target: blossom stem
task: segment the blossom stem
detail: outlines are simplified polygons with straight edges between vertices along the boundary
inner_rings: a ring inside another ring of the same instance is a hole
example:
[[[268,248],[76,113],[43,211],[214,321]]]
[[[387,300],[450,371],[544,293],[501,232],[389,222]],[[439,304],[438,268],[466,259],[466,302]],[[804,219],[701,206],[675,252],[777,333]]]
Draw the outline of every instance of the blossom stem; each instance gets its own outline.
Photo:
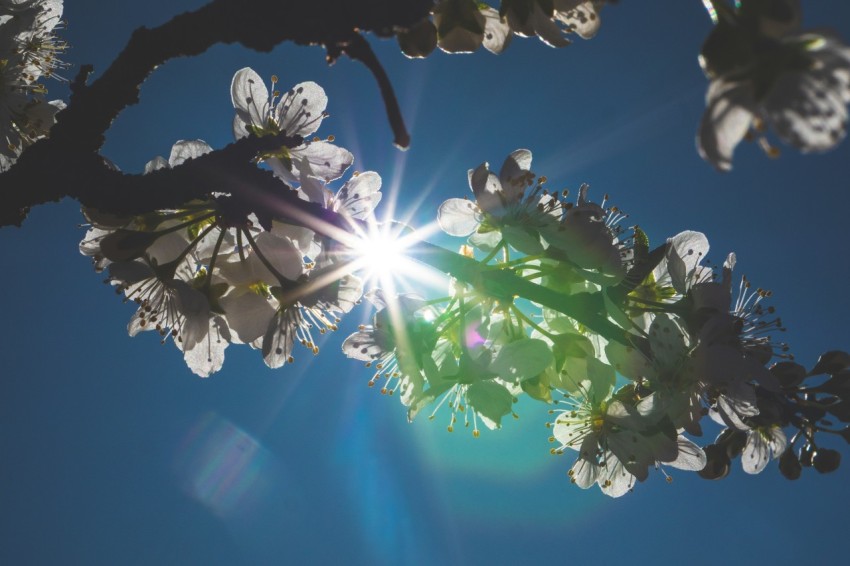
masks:
[[[536,323],[529,317],[520,309],[514,305],[511,305],[511,310],[515,315],[526,323],[531,327],[550,339],[554,340],[558,337],[544,329]]]
[[[198,242],[202,239],[217,225],[212,224],[205,228],[193,241],[189,243],[175,259],[159,267],[161,273],[168,274],[168,278],[173,278],[178,266],[185,258],[196,246]],[[195,222],[190,222],[174,228],[180,228],[192,225]],[[174,229],[170,229],[162,233],[165,234],[174,231]]]
[[[527,256],[506,262],[493,265],[487,265],[483,268],[494,269],[502,269],[516,266],[521,265],[525,263],[539,259],[543,256],[535,255],[537,256]]]
[[[501,239],[499,242],[484,259],[482,259],[480,263],[483,265],[487,264],[491,260],[493,259],[498,252],[505,244],[505,240]]]
[[[226,232],[226,229],[220,229],[220,232],[213,249],[212,255],[210,260],[208,277],[204,285],[204,290],[208,295],[211,285],[213,272],[222,241]]]
[[[244,230],[240,229],[239,231],[244,233],[247,240],[254,251],[263,264],[277,279],[283,289],[287,290],[291,290],[295,284],[280,273],[269,261],[262,252],[248,230]]]
[[[241,229],[236,231],[237,243],[237,249],[239,254],[240,260],[243,262],[247,260],[244,254],[244,245],[242,239],[242,233]]]

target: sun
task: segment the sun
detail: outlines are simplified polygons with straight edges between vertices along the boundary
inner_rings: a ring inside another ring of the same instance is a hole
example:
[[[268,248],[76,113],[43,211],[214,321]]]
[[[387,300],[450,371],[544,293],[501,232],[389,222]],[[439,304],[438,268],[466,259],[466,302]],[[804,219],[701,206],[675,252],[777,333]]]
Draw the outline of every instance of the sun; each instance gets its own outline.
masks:
[[[358,258],[358,262],[362,263],[364,271],[368,272],[371,276],[379,278],[390,276],[402,262],[408,261],[404,253],[404,243],[397,239],[380,237],[376,238],[370,238],[359,239],[355,248]]]
[[[443,289],[446,285],[445,276],[424,265],[416,260],[411,248],[421,241],[422,235],[405,224],[397,221],[379,223],[372,223],[357,235],[349,244],[353,257],[349,266],[361,275],[366,283],[393,292],[400,292],[411,290],[422,292],[424,286],[437,286]]]

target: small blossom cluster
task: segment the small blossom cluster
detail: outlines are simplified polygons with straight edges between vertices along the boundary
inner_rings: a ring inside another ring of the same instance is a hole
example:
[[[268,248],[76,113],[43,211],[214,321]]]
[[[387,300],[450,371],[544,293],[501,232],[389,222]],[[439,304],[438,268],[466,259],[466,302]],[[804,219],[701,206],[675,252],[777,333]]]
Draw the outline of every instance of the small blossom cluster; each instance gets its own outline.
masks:
[[[706,108],[697,137],[697,146],[701,156],[721,171],[731,170],[734,149],[743,139],[756,140],[769,157],[779,156],[779,150],[768,141],[765,132],[769,126],[781,141],[805,152],[826,151],[836,146],[846,135],[850,97],[850,48],[829,31],[805,32],[800,30],[800,1],[782,0],[736,2],[734,7],[724,0],[704,0],[716,25],[705,42],[700,57],[700,62],[710,82],[706,98]]]
[[[53,33],[60,27],[64,0],[0,0],[0,172],[5,171],[13,164],[22,150],[40,138],[46,136],[54,122],[55,114],[65,106],[61,100],[47,101],[43,98],[48,89],[39,81],[44,78],[61,78],[56,72],[67,66],[58,58],[67,48],[67,44]]]
[[[497,176],[485,162],[467,173],[473,199],[450,198],[439,207],[438,222],[448,235],[468,237],[460,253],[477,266],[475,275],[452,280],[448,296],[427,301],[411,295],[390,296],[381,292],[368,295],[377,308],[373,321],[345,340],[342,351],[370,367],[369,385],[400,398],[410,419],[432,405],[431,419],[447,406],[450,432],[460,420],[479,437],[479,425],[496,430],[506,415],[515,415],[519,396],[551,404],[550,440],[553,454],[576,453],[568,477],[582,489],[596,484],[607,495],[619,497],[647,478],[650,468],[677,468],[716,478],[716,443],[704,450],[692,440],[703,435],[704,416],[723,428],[719,442],[731,436],[741,439],[739,451],[745,473],[757,473],[787,450],[784,428],[803,425],[788,419],[786,407],[799,392],[783,385],[787,373],[799,374],[786,345],[774,337],[785,329],[769,303],[770,291],[752,287],[746,276],[733,285],[734,253],[719,268],[707,265],[708,239],[699,232],[683,231],[652,251],[645,233],[637,227],[621,227],[627,216],[615,207],[590,201],[588,186],[580,187],[576,202],[567,202],[569,192],[547,190],[548,180],[531,172],[532,153],[522,148],[509,154]],[[844,406],[830,398],[823,409],[841,412]],[[595,321],[576,311],[592,309],[600,316]],[[805,434],[811,439],[817,430],[812,424]]]
[[[133,217],[118,217],[91,209],[83,210],[91,226],[80,246],[81,253],[92,258],[96,271],[107,271],[107,281],[138,307],[127,328],[131,335],[150,330],[160,334],[164,343],[170,336],[193,372],[205,377],[222,368],[225,350],[230,343],[246,344],[261,350],[266,364],[275,368],[292,361],[296,343],[318,354],[317,336],[336,329],[341,315],[349,311],[362,295],[362,282],[349,268],[346,253],[332,246],[326,238],[305,227],[272,220],[270,225],[262,225],[254,213],[239,212],[230,195],[220,193],[211,185],[208,198],[185,203],[182,207]],[[354,175],[334,194],[325,184],[341,176],[351,162],[351,154],[327,141],[307,141],[257,157],[290,185],[280,184],[280,191],[296,191],[299,198],[319,205],[351,219],[367,220],[380,199],[381,178],[372,171]],[[284,133],[305,138],[315,132],[325,115],[326,98],[321,87],[312,82],[295,86],[284,95],[276,91],[270,94],[252,69],[243,69],[235,74],[232,87],[235,137]],[[206,143],[198,140],[176,142],[168,159],[159,156],[146,165],[145,174],[181,166],[213,151]]]
[[[475,51],[481,46],[494,53],[501,53],[509,44],[513,35],[525,37],[538,37],[549,46],[562,47],[572,43],[567,35],[576,34],[585,39],[592,38],[598,31],[600,24],[599,11],[605,2],[601,0],[501,0],[498,10],[485,3],[474,0],[439,0],[432,11],[432,16],[421,21],[408,29],[398,31],[397,36],[402,52],[409,57],[426,57],[437,47],[448,53],[466,53]]]

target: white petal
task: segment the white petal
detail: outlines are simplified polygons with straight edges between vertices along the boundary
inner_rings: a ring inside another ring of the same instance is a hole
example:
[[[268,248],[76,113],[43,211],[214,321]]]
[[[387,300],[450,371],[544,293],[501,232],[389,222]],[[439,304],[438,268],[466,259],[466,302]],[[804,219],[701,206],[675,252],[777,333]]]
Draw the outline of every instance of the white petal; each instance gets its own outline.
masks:
[[[367,331],[359,331],[347,337],[342,345],[342,351],[347,357],[367,362],[371,362],[376,360],[386,353],[385,349],[376,339],[375,331],[365,330]]]
[[[649,340],[652,353],[656,361],[656,365],[663,373],[668,375],[678,373],[684,358],[688,352],[685,331],[673,317],[664,313],[659,313],[654,320],[649,329]]]
[[[447,33],[438,38],[438,45],[441,50],[450,53],[470,53],[475,51],[481,46],[484,36],[480,33],[476,33],[460,26],[455,26]]]
[[[335,210],[354,218],[363,220],[372,215],[373,211],[382,198],[381,188],[382,180],[376,172],[366,171],[352,178],[341,187],[335,198]]]
[[[363,281],[358,277],[352,274],[347,274],[338,281],[337,294],[335,306],[341,313],[348,313],[359,302],[363,295]]]
[[[237,340],[242,343],[250,343],[264,335],[276,310],[267,299],[246,288],[240,288],[231,291],[219,300],[219,304],[225,311],[228,326],[233,332]]]
[[[566,25],[568,30],[575,33],[584,39],[589,39],[595,36],[600,27],[601,23],[594,1],[572,0],[555,0],[554,5],[555,12],[554,15],[556,19]]]
[[[130,285],[153,277],[154,273],[148,264],[140,261],[124,261],[111,263],[108,268],[110,278],[116,281]]]
[[[510,225],[506,225],[502,227],[502,236],[506,242],[519,252],[529,255],[535,255],[540,254],[544,251],[539,232],[535,229],[522,226]]]
[[[318,141],[290,150],[292,157],[293,166],[297,169],[297,176],[311,175],[326,181],[331,181],[341,177],[353,162],[353,155],[347,150],[325,141]]]
[[[301,175],[301,184],[299,188],[299,195],[303,195],[310,202],[319,204],[327,208],[332,196],[331,191],[326,187],[324,182],[320,179],[311,175]]]
[[[188,234],[186,230],[179,230],[162,235],[158,238],[146,249],[146,255],[158,265],[162,265],[173,261],[182,256],[186,251],[189,246]]]
[[[152,160],[147,163],[144,168],[144,174],[148,174],[154,171],[162,169],[169,168],[168,162],[165,158],[161,156],[157,156]]]
[[[634,486],[636,479],[632,474],[627,471],[622,463],[613,456],[607,459],[607,466],[601,469],[597,482],[602,492],[607,495],[614,498],[619,497],[631,491]]]
[[[606,344],[605,351],[609,361],[615,370],[623,376],[629,379],[636,380],[641,378],[654,379],[657,374],[649,359],[639,349],[629,346],[622,345],[618,342],[613,341]]]
[[[269,93],[263,81],[258,74],[248,66],[236,72],[232,80],[231,89],[231,97],[232,103],[237,112],[237,117],[248,126],[265,127],[269,117]]]
[[[703,233],[692,231],[684,231],[667,240],[668,250],[666,255],[667,267],[673,286],[677,292],[684,295],[693,282],[692,277],[696,272],[698,264],[705,259],[709,250],[709,242]]]
[[[476,205],[467,199],[455,198],[451,198],[442,203],[438,211],[438,223],[443,231],[452,236],[467,236],[473,233],[479,227],[479,218],[480,214]]]
[[[272,234],[280,238],[289,238],[302,254],[309,258],[314,259],[321,253],[321,245],[317,242],[315,232],[307,228],[286,224],[272,220]]]
[[[459,2],[451,0],[437,4],[434,8],[434,22],[438,35],[438,46],[444,51],[451,53],[467,53],[475,51],[481,46],[483,39],[483,32],[485,24],[485,17],[477,8],[476,4],[471,2]]]
[[[209,303],[206,296],[183,281],[173,281],[172,286],[175,292],[175,304],[183,318],[179,328],[179,333],[176,338],[179,348],[183,350],[192,348],[206,338],[210,327],[211,314]]]
[[[700,156],[722,171],[729,171],[732,166],[732,157],[735,147],[743,138],[752,123],[754,104],[751,85],[747,83],[734,83],[716,79],[710,84],[707,96],[707,107],[702,119],[697,139],[697,146]]]
[[[763,102],[769,122],[781,139],[805,152],[830,150],[846,136],[848,114],[847,109],[847,98],[850,94],[850,86],[838,82],[827,72],[808,71],[781,74]]]
[[[224,358],[224,351],[229,344],[230,335],[226,324],[221,317],[210,318],[210,325],[205,339],[200,342],[193,347],[184,351],[184,360],[193,373],[202,377],[207,377],[222,368]]]
[[[188,141],[180,140],[173,145],[168,162],[172,168],[180,165],[189,159],[194,159],[212,151],[212,147],[202,140],[190,140]]]
[[[277,311],[270,321],[262,340],[262,352],[265,364],[271,368],[279,368],[289,361],[296,337],[296,333],[301,316],[297,308],[291,307]]]
[[[741,455],[741,461],[743,470],[749,474],[758,474],[765,468],[770,459],[770,452],[767,441],[758,429],[748,431],[745,447]]]
[[[506,202],[511,203],[518,201],[520,197],[526,188],[528,175],[531,166],[532,158],[532,153],[526,149],[518,149],[511,153],[505,160],[499,174],[499,178]]]
[[[488,163],[484,162],[469,173],[469,183],[481,211],[499,216],[504,213],[504,196],[499,178],[488,170]]]
[[[572,42],[564,36],[561,30],[550,17],[545,15],[538,3],[534,2],[533,10],[529,19],[536,33],[543,42],[552,47],[564,47]]]
[[[571,481],[581,488],[586,489],[593,485],[598,479],[602,468],[595,461],[595,455],[598,449],[597,440],[597,435],[591,434],[583,439],[579,452],[579,457],[571,468],[570,473]]]
[[[484,27],[483,46],[493,53],[498,54],[502,52],[510,43],[512,36],[510,27],[507,22],[500,17],[498,11],[489,6],[485,5],[479,4],[479,9],[485,18]]]
[[[313,82],[304,82],[295,86],[282,96],[275,109],[280,130],[288,135],[298,135],[304,137],[311,135],[318,129],[324,116],[324,112],[326,108],[328,99],[322,87]]]
[[[254,239],[256,243],[266,260],[284,277],[292,281],[296,280],[304,271],[302,254],[288,238],[279,238],[268,232],[263,232]],[[270,284],[277,284],[277,280],[270,274],[262,280]]]
[[[707,458],[703,450],[697,445],[683,436],[679,435],[677,439],[678,454],[675,460],[666,463],[671,466],[680,469],[690,471],[698,471],[703,469],[707,463]]]
[[[501,233],[497,230],[492,230],[485,232],[476,232],[471,235],[468,240],[469,244],[483,251],[488,252],[494,249],[498,245],[502,238]]]

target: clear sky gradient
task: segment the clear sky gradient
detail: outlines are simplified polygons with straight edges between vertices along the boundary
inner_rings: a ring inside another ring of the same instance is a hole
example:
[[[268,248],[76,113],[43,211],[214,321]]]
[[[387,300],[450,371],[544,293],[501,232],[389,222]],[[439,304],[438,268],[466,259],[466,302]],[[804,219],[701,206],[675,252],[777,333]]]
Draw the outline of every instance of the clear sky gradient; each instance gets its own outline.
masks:
[[[227,350],[224,370],[205,381],[189,373],[177,349],[149,334],[130,339],[125,329],[132,312],[78,252],[82,218],[73,201],[36,208],[21,229],[0,228],[0,530],[0,564],[503,564],[538,563],[841,564],[850,494],[850,462],[830,476],[809,469],[793,484],[781,477],[774,462],[758,477],[747,476],[737,461],[729,478],[713,483],[674,469],[672,485],[658,472],[620,500],[570,485],[566,473],[572,459],[548,455],[546,406],[520,404],[520,419],[475,439],[467,431],[445,432],[446,417],[407,424],[401,403],[367,387],[368,371],[339,352],[342,338],[372,314],[364,307],[350,315],[341,331],[325,338],[319,357],[298,349],[296,363],[275,371],[266,369],[258,352],[237,345]],[[434,54],[425,61],[406,60],[391,41],[371,39],[394,84],[413,138],[409,152],[394,150],[376,85],[364,67],[344,59],[328,69],[322,49],[283,45],[268,55],[222,45],[197,58],[172,61],[155,72],[141,90],[141,102],[118,117],[102,151],[123,170],[136,172],[179,139],[202,139],[218,148],[232,141],[229,87],[234,71],[249,65],[265,78],[277,73],[282,88],[310,79],[326,88],[331,115],[318,131],[355,153],[357,170],[377,170],[384,179],[385,203],[397,201],[395,216],[422,227],[433,220],[443,199],[468,194],[467,170],[486,160],[497,168],[508,153],[523,146],[534,152],[533,169],[559,187],[576,188],[583,182],[631,215],[656,244],[684,229],[704,231],[712,245],[709,258],[719,264],[730,250],[738,254],[737,272],[769,290],[788,330],[784,337],[801,363],[810,367],[823,350],[850,348],[850,265],[847,238],[850,143],[824,155],[801,155],[786,147],[778,160],[770,160],[752,143],[739,146],[731,174],[719,174],[697,156],[694,142],[707,84],[697,63],[698,50],[711,25],[700,0],[626,0],[602,10],[603,25],[597,38],[554,51],[535,39],[516,39],[503,56]],[[69,78],[83,62],[102,72],[138,25],[153,26],[204,2],[182,0],[135,2],[66,0]],[[850,3],[837,0],[805,1],[806,27],[830,27],[850,40]],[[438,236],[438,243],[455,248],[461,241]],[[51,85],[51,94],[64,95],[63,85]]]

